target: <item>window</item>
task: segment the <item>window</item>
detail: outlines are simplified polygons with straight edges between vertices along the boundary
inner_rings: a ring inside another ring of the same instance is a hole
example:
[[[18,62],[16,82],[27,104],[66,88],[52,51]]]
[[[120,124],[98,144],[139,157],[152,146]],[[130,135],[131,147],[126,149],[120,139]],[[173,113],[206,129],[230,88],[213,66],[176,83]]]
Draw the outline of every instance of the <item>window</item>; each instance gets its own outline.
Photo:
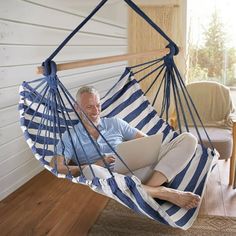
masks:
[[[187,0],[188,8],[188,35],[187,39],[188,45],[188,60],[187,73],[188,83],[191,82],[203,80],[207,80],[216,81],[230,87],[233,99],[236,107],[236,13],[235,15],[236,3],[234,0],[228,0],[224,1],[220,0]]]
[[[197,0],[199,1],[192,0],[188,0],[187,14],[188,18],[187,51],[188,64],[187,69],[187,83],[203,80],[207,80],[216,81],[230,87],[231,94],[236,108],[236,13],[235,15],[236,3],[234,0]]]

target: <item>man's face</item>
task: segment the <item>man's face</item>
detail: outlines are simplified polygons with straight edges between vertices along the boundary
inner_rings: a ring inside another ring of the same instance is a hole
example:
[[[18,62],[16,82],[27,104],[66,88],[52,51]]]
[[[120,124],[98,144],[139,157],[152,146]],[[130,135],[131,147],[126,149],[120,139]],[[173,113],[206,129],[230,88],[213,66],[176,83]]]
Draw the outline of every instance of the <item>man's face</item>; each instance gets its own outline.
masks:
[[[100,98],[97,94],[89,93],[85,92],[80,95],[80,102],[79,104],[81,108],[88,117],[94,124],[94,125],[98,125],[100,121],[101,106],[100,102]]]

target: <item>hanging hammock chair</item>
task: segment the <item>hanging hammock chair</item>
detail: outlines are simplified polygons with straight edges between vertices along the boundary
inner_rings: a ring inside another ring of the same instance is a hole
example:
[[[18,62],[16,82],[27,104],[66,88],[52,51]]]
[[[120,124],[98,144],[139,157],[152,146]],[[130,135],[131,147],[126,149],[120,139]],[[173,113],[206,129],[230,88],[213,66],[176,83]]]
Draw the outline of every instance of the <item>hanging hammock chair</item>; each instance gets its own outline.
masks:
[[[80,136],[74,127],[80,122],[90,138],[91,143],[96,149],[96,145],[83,124],[78,114],[74,108],[75,100],[56,75],[58,67],[52,60],[61,49],[86,22],[104,5],[107,0],[103,0],[91,13],[65,40],[51,56],[43,63],[44,77],[28,82],[23,82],[20,88],[20,99],[19,106],[21,127],[25,138],[34,155],[42,164],[48,170],[60,178],[66,178],[75,183],[88,185],[95,191],[114,199],[137,212],[169,226],[185,229],[189,228],[197,217],[199,207],[187,210],[165,201],[155,200],[146,193],[137,177],[124,175],[113,172],[105,161],[105,167],[98,166],[89,162],[89,157],[84,153],[87,159],[88,166],[82,169],[78,157],[77,158],[80,176],[73,176],[68,167],[68,174],[60,174],[57,169],[57,162],[53,169],[49,163],[56,154],[56,147],[64,132],[75,132],[80,142]],[[160,28],[156,25],[130,0],[124,1],[141,16],[169,42],[167,49],[169,53],[157,59],[135,66],[125,68],[124,72],[120,78],[101,100],[103,117],[119,117],[148,135],[163,133],[163,144],[171,141],[184,131],[188,131],[188,127],[184,113],[189,112],[195,124],[194,118],[200,119],[196,109],[186,89],[183,81],[173,59],[174,55],[178,53],[178,47],[164,33]],[[199,142],[196,151],[188,165],[169,183],[168,187],[180,190],[192,192],[202,196],[210,173],[219,155],[214,148],[207,148],[203,146],[198,130]],[[179,127],[176,132],[168,123],[171,96],[174,100],[176,119]],[[142,91],[139,83],[151,77],[154,78],[147,91]],[[152,102],[145,97],[155,87],[156,93]],[[159,115],[154,108],[156,101],[161,101],[161,109]],[[97,153],[103,161],[104,156],[97,147]],[[187,103],[188,111],[183,111],[183,102]],[[136,81],[135,77],[142,72],[142,78]],[[104,141],[109,145],[109,143],[97,129]],[[157,98],[161,90],[163,94],[162,98]],[[122,159],[112,147],[111,149],[118,157]]]

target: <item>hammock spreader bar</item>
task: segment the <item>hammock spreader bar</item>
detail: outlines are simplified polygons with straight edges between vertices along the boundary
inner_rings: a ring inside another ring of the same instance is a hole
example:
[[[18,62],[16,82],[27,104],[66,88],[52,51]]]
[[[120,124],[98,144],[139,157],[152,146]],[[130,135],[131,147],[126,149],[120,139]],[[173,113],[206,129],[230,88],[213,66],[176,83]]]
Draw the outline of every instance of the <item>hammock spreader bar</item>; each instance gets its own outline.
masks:
[[[119,55],[104,57],[92,59],[88,59],[71,62],[57,64],[57,71],[62,71],[66,70],[79,68],[97,65],[112,63],[122,61],[124,61],[135,58],[141,58],[154,56],[159,58],[164,56],[169,53],[170,53],[170,49],[169,48],[165,48],[163,49],[153,50],[151,51],[134,53],[130,53]],[[39,74],[45,74],[45,69],[47,69],[43,66],[38,66],[36,69],[36,73]]]

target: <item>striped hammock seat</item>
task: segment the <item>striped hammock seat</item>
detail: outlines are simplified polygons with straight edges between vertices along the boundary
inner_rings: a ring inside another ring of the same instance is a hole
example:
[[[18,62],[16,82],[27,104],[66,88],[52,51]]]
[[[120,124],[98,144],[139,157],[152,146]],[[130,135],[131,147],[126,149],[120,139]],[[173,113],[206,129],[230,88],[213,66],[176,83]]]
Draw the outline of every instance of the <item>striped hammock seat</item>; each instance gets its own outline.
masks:
[[[56,144],[62,134],[66,130],[66,126],[71,128],[79,121],[75,115],[73,109],[63,107],[61,111],[59,107],[55,110],[54,102],[49,93],[43,97],[32,88],[32,84],[38,89],[42,86],[46,92],[48,87],[47,80],[43,78],[28,83],[24,82],[20,89],[20,98],[19,109],[21,116],[21,127],[24,133],[25,139],[36,157],[42,164],[47,169],[60,178],[65,178],[69,179],[75,183],[85,184],[91,187],[95,191],[110,197],[116,200],[137,212],[144,214],[153,219],[165,224],[175,227],[186,229],[190,227],[197,215],[199,208],[187,210],[179,207],[168,202],[157,201],[152,198],[144,191],[138,178],[134,176],[131,177],[112,172],[107,168],[94,165],[90,165],[83,170],[81,176],[75,177],[70,174],[66,175],[58,173],[57,169],[50,167],[49,163],[54,154]],[[102,99],[102,116],[109,117],[116,116],[124,120],[149,135],[159,132],[163,133],[163,143],[169,142],[178,135],[167,122],[160,118],[155,110],[144,95],[137,81],[127,67],[125,72],[114,86]],[[173,180],[168,187],[186,191],[190,191],[202,196],[209,175],[215,159],[218,157],[217,153],[199,144],[195,153],[190,162]],[[58,87],[65,89],[58,79]],[[71,97],[68,103],[73,102]]]
[[[55,161],[55,168],[52,168],[49,163],[56,154],[56,146],[65,131],[70,132],[78,122],[82,122],[74,108],[75,100],[58,78],[56,72],[56,66],[53,61],[49,60],[49,72],[44,77],[28,82],[23,82],[20,88],[20,98],[19,107],[21,127],[25,138],[35,157],[44,167],[55,175],[60,178],[66,178],[75,183],[84,184],[90,186],[92,190],[114,199],[138,213],[143,214],[152,219],[167,225],[183,229],[188,229],[197,217],[199,207],[188,210],[179,207],[169,202],[155,200],[146,193],[137,177],[124,175],[113,172],[108,165],[101,167],[88,162],[89,165],[83,169],[78,163],[80,170],[80,176],[73,176],[68,169],[68,174],[63,174],[59,173]],[[107,117],[117,116],[150,136],[159,132],[163,134],[163,143],[167,143],[178,136],[183,130],[180,125],[179,131],[174,131],[172,127],[162,118],[163,115],[168,122],[168,111],[170,104],[171,93],[175,100],[177,115],[185,112],[181,110],[181,97],[185,98],[189,105],[188,107],[192,106],[194,112],[196,110],[189,97],[179,72],[174,63],[173,57],[176,52],[176,48],[172,41],[169,43],[170,53],[163,57],[140,65],[125,68],[124,72],[120,78],[101,100],[102,102],[102,116]],[[203,196],[207,180],[218,156],[217,151],[213,148],[205,148],[201,142],[188,165],[168,184],[168,187],[185,191],[190,191],[199,195]],[[158,89],[151,105],[146,96],[157,81],[163,89]],[[151,76],[154,78],[150,86],[144,94],[141,88],[139,82]],[[158,115],[153,106],[157,98],[160,91],[163,91],[161,112]],[[146,70],[150,71],[139,80],[135,79],[136,75]],[[137,9],[130,0],[125,0],[133,9],[137,11]],[[98,154],[102,160],[103,156],[98,150]],[[107,1],[104,0],[100,7]],[[91,145],[95,144],[91,140]],[[179,124],[181,120],[177,119]]]

